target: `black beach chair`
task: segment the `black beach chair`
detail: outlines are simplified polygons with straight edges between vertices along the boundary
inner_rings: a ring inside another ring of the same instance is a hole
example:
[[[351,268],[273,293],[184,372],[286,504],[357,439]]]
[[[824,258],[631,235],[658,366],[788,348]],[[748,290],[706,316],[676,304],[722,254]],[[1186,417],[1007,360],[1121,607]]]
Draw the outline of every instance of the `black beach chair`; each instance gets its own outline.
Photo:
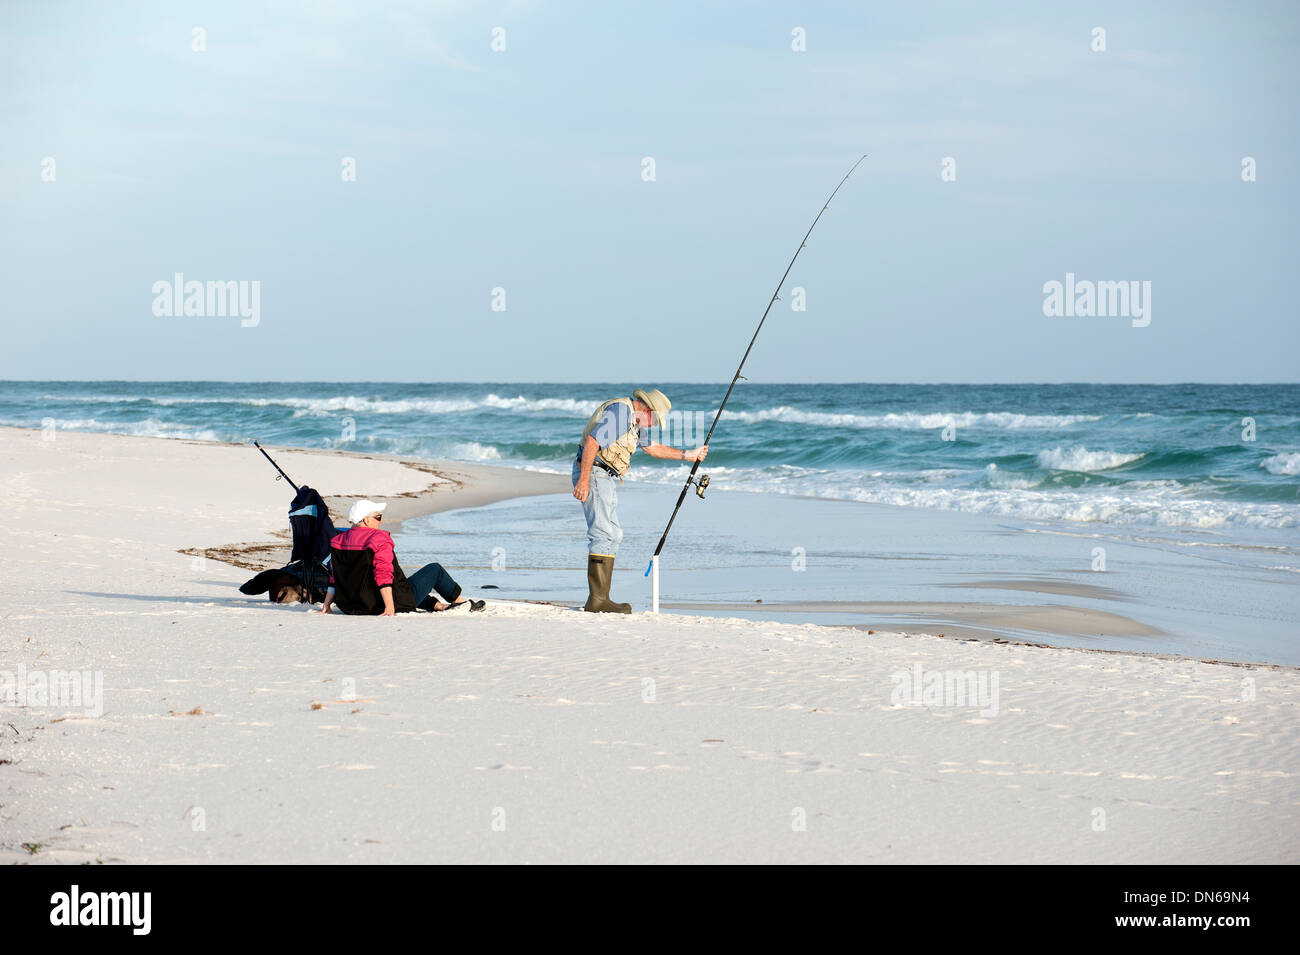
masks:
[[[289,564],[261,572],[240,587],[241,592],[251,596],[269,592],[269,599],[278,603],[302,602],[315,603],[322,602],[329,584],[331,555],[330,542],[342,529],[334,527],[328,508],[320,494],[308,486],[297,486],[259,443],[254,441],[254,445],[279,473],[277,480],[283,477],[296,492],[289,509],[292,544]]]
[[[340,530],[334,526],[327,506],[317,491],[303,484],[290,505],[289,515],[292,537],[292,548],[289,562],[283,570],[299,577],[309,603],[322,602],[329,583],[331,555],[330,542]]]
[[[332,556],[329,541],[342,530],[334,527],[326,504],[314,489],[303,485],[298,490],[289,510],[292,544],[290,560],[284,567],[262,571],[239,588],[246,595],[269,594],[269,599],[278,603],[304,602],[313,604],[323,602],[330,581]]]

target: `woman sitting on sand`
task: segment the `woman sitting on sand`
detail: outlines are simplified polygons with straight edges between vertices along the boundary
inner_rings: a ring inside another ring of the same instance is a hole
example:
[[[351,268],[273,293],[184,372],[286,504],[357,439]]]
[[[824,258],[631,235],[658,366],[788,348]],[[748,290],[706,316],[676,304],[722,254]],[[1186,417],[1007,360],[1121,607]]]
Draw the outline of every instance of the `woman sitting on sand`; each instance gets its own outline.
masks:
[[[391,616],[397,613],[417,610],[444,611],[468,605],[471,612],[484,610],[485,600],[468,600],[461,596],[461,586],[437,562],[426,565],[408,579],[396,561],[392,536],[380,528],[385,504],[362,499],[353,504],[347,517],[352,528],[331,539],[331,576],[321,613],[329,614],[334,603],[346,614]]]

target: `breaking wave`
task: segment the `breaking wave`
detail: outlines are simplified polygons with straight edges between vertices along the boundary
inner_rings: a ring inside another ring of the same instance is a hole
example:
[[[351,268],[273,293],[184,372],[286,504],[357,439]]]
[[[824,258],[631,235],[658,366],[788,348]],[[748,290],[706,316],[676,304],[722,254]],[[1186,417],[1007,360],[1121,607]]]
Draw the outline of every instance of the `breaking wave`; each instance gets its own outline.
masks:
[[[45,418],[41,427],[49,427],[56,433],[60,431],[75,431],[123,434],[137,436],[212,441],[230,440],[228,436],[209,429],[180,427],[151,418],[136,422],[127,423],[105,422],[92,418]],[[7,426],[30,427],[27,422],[4,421],[0,423]]]
[[[1283,476],[1295,476],[1300,475],[1300,452],[1283,452],[1268,458],[1261,462],[1260,467],[1272,474]]]
[[[922,430],[949,428],[1044,429],[1068,427],[1076,424],[1101,420],[1101,416],[1087,415],[1038,415],[1007,412],[961,413],[935,412],[930,413],[908,412],[868,415],[804,411],[786,405],[759,411],[728,411],[724,417],[745,423],[778,422],[840,428]],[[714,408],[709,415],[717,414]]]
[[[476,442],[467,442],[451,445],[446,454],[459,460],[476,461],[498,461],[502,459],[501,453],[496,447],[489,445],[483,445]]]
[[[1139,460],[1143,457],[1143,453],[1128,454],[1108,451],[1091,451],[1081,446],[1068,449],[1058,448],[1038,453],[1037,458],[1039,466],[1046,469],[1082,472],[1093,472],[1107,470]]]
[[[456,414],[488,409],[528,412],[547,411],[586,416],[596,409],[600,402],[561,398],[503,397],[490,393],[481,399],[457,398],[444,399],[402,398],[384,399],[349,395],[324,398],[286,397],[254,398],[225,397],[203,398],[135,396],[45,396],[47,400],[99,404],[147,403],[163,407],[187,405],[239,405],[258,408],[279,407],[294,409],[296,415],[331,414],[342,412],[377,414]]]
[[[1206,499],[1188,496],[1186,487],[1175,481],[1144,481],[1118,487],[1060,489],[1024,475],[1000,471],[992,464],[984,472],[988,486],[940,486],[885,473],[829,472],[787,467],[756,469],[710,468],[713,489],[778,494],[993,515],[1026,520],[1205,530],[1232,528],[1286,529],[1300,527],[1300,509],[1289,505]],[[634,478],[645,483],[680,485],[688,470],[684,468],[656,471],[641,468]]]

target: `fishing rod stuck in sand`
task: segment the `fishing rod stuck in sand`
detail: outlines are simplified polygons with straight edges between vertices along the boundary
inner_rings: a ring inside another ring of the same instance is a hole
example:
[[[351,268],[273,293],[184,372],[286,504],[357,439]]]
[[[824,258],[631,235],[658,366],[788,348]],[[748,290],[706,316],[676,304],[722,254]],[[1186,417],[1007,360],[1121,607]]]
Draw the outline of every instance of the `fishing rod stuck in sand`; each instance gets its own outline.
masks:
[[[703,445],[707,446],[736,383],[742,378],[741,372],[771,309],[776,301],[787,277],[811,233],[839,190],[860,164],[868,157],[865,153],[853,165],[832,192],[811,224],[781,278],[765,310],[716,413]],[[677,500],[676,504],[644,575],[652,577],[652,613],[659,613],[659,587],[658,560],[677,515],[692,484],[696,485],[696,493],[702,500],[709,483],[709,476],[705,474],[695,478],[701,462],[696,459]]]

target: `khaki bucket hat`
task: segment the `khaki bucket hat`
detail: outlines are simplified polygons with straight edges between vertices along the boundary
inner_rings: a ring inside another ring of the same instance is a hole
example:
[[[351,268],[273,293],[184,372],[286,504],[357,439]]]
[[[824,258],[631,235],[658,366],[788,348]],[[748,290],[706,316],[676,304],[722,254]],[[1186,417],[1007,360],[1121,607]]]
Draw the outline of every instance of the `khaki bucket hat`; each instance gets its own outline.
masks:
[[[652,411],[656,424],[661,428],[666,426],[665,418],[671,409],[671,401],[659,389],[652,389],[646,390],[638,389],[633,392],[633,398],[643,403]]]

